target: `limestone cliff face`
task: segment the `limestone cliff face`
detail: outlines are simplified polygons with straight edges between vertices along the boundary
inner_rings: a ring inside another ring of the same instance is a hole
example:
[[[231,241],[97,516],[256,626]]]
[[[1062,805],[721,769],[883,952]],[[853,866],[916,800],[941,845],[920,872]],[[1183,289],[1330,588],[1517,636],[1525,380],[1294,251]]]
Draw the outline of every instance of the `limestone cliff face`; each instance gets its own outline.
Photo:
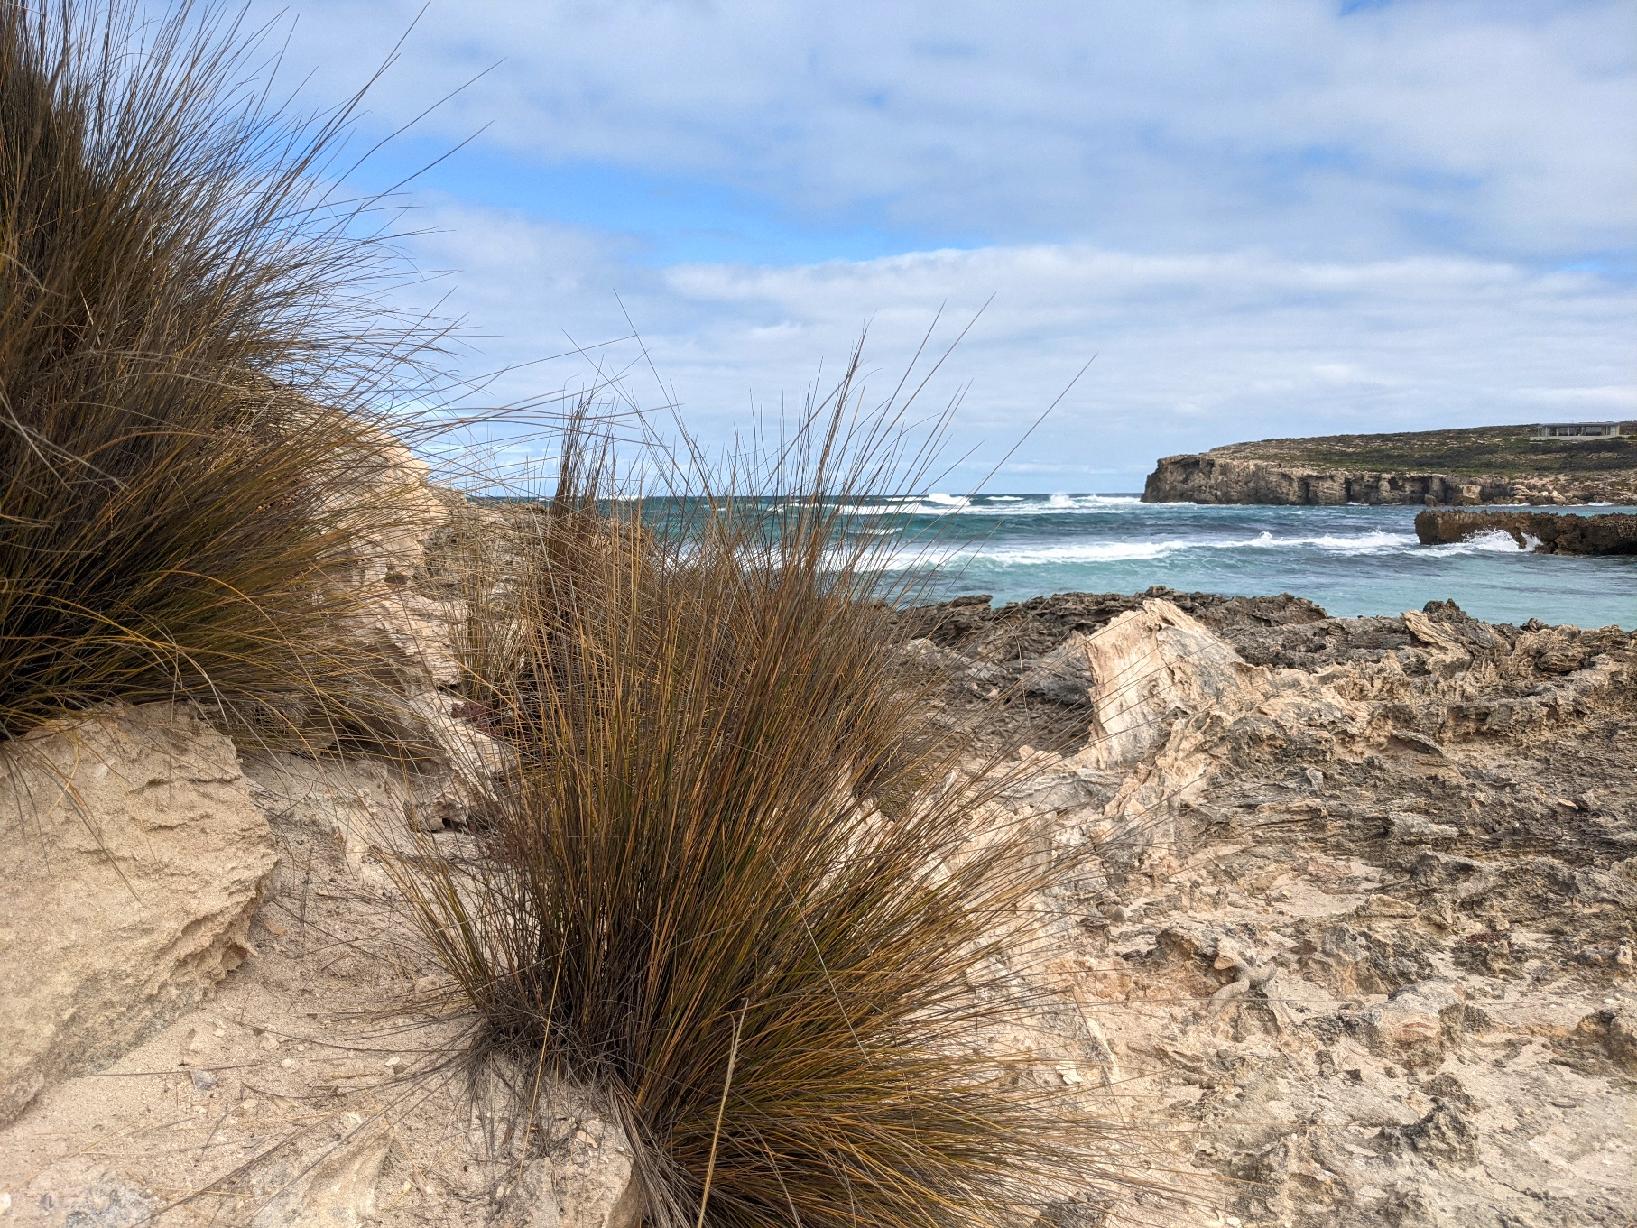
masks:
[[[1565,493],[1517,479],[1417,473],[1353,472],[1294,467],[1264,460],[1202,453],[1163,457],[1145,483],[1144,502],[1189,502],[1223,504],[1331,505],[1350,503],[1389,504],[1474,504],[1508,502],[1570,502],[1591,496]]]

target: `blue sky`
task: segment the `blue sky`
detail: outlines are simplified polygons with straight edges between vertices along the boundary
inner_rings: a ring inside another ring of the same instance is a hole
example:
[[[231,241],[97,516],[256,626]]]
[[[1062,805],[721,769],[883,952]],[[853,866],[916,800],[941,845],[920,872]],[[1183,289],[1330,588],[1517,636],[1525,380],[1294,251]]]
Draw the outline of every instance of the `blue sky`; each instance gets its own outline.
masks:
[[[474,373],[624,335],[629,311],[666,386],[662,394],[643,367],[628,391],[640,401],[674,395],[705,438],[727,437],[756,405],[799,397],[868,324],[873,368],[894,376],[941,305],[952,322],[991,302],[933,394],[965,394],[951,450],[976,454],[948,483],[975,482],[1093,355],[1092,370],[990,482],[997,490],[1134,490],[1157,455],[1269,435],[1419,428],[1562,417],[1637,416],[1637,4],[1432,0],[1188,0],[1007,4],[640,0],[433,0],[370,101],[360,138],[390,131],[469,78],[483,74],[368,165],[360,178],[378,188],[468,136],[472,140],[413,185],[414,256],[472,337],[463,360]],[[311,75],[303,95],[316,103],[343,95],[415,19],[420,0],[293,0],[286,68]],[[584,358],[521,367],[488,394],[517,398],[581,386],[598,378]],[[614,370],[632,360],[629,346],[603,352]]]

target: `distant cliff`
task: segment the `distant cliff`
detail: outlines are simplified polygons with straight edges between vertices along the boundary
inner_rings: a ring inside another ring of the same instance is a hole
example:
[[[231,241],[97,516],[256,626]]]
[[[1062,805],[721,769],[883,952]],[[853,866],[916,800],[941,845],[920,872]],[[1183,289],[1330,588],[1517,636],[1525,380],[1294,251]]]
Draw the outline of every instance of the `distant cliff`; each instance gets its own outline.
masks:
[[[1628,436],[1589,440],[1532,440],[1530,427],[1516,426],[1408,433],[1266,440],[1162,458],[1144,486],[1145,502],[1251,503],[1312,505],[1327,504],[1637,503],[1637,431]]]

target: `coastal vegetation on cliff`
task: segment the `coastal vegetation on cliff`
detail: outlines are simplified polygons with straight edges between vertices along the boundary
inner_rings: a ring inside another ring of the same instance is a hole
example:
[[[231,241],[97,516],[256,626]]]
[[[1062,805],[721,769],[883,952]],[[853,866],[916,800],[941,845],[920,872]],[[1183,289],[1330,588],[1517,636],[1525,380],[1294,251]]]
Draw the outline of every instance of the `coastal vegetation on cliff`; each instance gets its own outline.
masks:
[[[1372,503],[1560,503],[1637,502],[1637,435],[1582,439],[1535,439],[1529,425],[1267,440],[1227,445],[1204,452],[1162,458],[1146,482],[1143,499],[1152,502],[1307,504]]]

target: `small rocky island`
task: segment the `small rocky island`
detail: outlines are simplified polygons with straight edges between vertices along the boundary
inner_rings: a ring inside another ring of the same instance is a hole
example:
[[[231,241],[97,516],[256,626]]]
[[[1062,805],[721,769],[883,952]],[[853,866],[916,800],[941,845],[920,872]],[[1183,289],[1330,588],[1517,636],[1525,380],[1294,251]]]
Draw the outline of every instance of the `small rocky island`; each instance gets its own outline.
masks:
[[[1637,423],[1579,423],[1540,427],[1508,426],[1401,433],[1262,440],[1162,458],[1144,486],[1143,501],[1227,504],[1337,505],[1346,503],[1431,505],[1637,503]]]
[[[1423,545],[1448,544],[1495,531],[1508,533],[1520,546],[1541,553],[1560,553],[1610,555],[1637,555],[1637,513],[1612,513],[1589,516],[1567,513],[1437,509],[1429,508],[1416,515],[1415,529]]]

